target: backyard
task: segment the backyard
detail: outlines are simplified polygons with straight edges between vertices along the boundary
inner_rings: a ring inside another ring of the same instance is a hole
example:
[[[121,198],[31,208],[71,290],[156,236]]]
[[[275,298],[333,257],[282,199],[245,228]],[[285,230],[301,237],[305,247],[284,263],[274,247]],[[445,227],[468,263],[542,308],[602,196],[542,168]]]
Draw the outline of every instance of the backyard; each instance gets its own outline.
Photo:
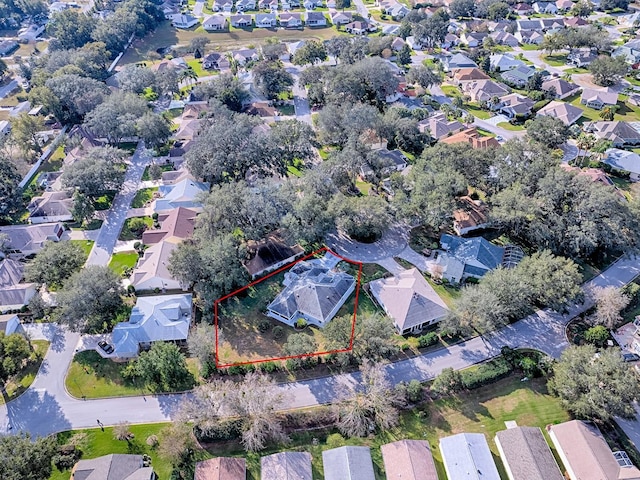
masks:
[[[80,246],[86,259],[89,255],[93,247],[94,243],[94,241],[88,240],[71,240],[69,241]]]
[[[153,218],[149,216],[143,217],[134,217],[126,219],[118,239],[122,241],[141,240],[143,232],[152,228],[154,223]]]
[[[359,438],[345,439],[334,429],[292,432],[291,443],[284,445],[272,445],[266,450],[256,454],[247,454],[236,441],[219,442],[205,445],[206,450],[197,456],[204,458],[223,456],[240,456],[247,459],[247,480],[260,480],[260,457],[283,450],[306,451],[311,452],[313,465],[313,479],[323,479],[322,451],[344,445],[362,445],[370,447],[378,480],[384,480],[384,471],[379,447],[386,443],[404,439],[418,439],[428,441],[431,446],[439,475],[445,479],[438,443],[439,438],[463,432],[485,433],[494,457],[498,454],[494,441],[495,432],[505,429],[504,421],[515,420],[519,425],[540,427],[569,420],[569,415],[561,406],[558,399],[548,394],[544,379],[536,379],[522,383],[520,376],[512,375],[495,383],[456,397],[426,402],[414,409],[402,412],[399,426],[363,439]],[[167,459],[159,456],[157,450],[147,446],[145,440],[151,435],[156,435],[166,424],[136,425],[129,427],[136,438],[130,443],[114,440],[112,428],[96,429],[62,433],[58,437],[60,445],[66,443],[73,437],[78,439],[84,453],[83,458],[90,458],[112,453],[126,453],[132,451],[149,454],[160,480],[169,480],[171,468]],[[69,480],[69,471],[63,472],[55,471],[50,480]],[[501,465],[498,461],[503,478],[507,478]]]
[[[158,191],[158,187],[152,187],[148,188],[143,188],[137,191],[135,196],[132,201],[131,206],[133,208],[144,208],[154,198],[154,194]]]

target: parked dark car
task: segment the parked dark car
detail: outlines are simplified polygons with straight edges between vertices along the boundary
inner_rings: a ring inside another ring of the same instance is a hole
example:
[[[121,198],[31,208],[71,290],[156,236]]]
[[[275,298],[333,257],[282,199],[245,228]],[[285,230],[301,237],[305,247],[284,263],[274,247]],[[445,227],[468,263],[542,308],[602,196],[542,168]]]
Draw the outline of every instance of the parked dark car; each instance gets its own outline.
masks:
[[[106,342],[107,341],[100,341],[98,344],[99,348],[101,348],[105,353],[110,354],[114,351],[114,347]]]
[[[632,362],[640,360],[640,356],[634,353],[624,353],[623,352],[622,357],[625,362]]]

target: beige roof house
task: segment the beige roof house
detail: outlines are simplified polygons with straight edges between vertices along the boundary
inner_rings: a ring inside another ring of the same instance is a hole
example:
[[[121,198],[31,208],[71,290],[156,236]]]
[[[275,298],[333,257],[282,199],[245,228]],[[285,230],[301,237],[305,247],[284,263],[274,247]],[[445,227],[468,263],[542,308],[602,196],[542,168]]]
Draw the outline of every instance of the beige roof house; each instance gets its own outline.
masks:
[[[552,101],[537,112],[537,116],[549,116],[557,118],[562,121],[565,125],[569,126],[576,122],[582,115],[583,110],[580,108],[567,103],[558,101]]]
[[[191,238],[194,230],[197,211],[183,207],[179,207],[168,212],[158,216],[158,221],[160,224],[160,229],[148,230],[143,233],[142,242],[146,245],[156,244],[162,240],[181,239]]]
[[[135,289],[140,291],[159,289],[162,291],[170,289],[178,289],[182,288],[182,284],[172,276],[168,269],[169,261],[171,253],[177,246],[181,239],[162,240],[153,245],[144,252],[144,256],[139,261],[130,278],[131,283]]]
[[[611,141],[613,146],[620,148],[626,146],[640,144],[640,132],[639,132],[627,122],[621,121],[598,121],[596,122],[589,122],[584,125],[584,130],[594,134],[597,138]]]
[[[564,479],[540,428],[536,427],[513,427],[496,433],[495,442],[508,475],[511,480],[564,480]]]
[[[449,121],[445,113],[441,112],[437,112],[437,113],[419,122],[418,126],[421,133],[428,131],[431,136],[437,139],[439,139],[453,133],[464,129],[464,125],[457,120]]]
[[[395,479],[400,480],[439,480],[430,448],[429,442],[420,440],[402,440],[380,446],[381,450],[386,474],[386,477],[391,480]]]
[[[640,480],[640,471],[629,460],[625,452],[613,452],[596,426],[578,420],[574,420],[556,425],[551,425],[547,428],[551,439],[566,470],[570,480]]]
[[[579,91],[581,87],[575,84],[569,82],[565,80],[558,78],[553,78],[546,81],[542,83],[542,91],[548,92],[553,89],[555,92],[556,98],[563,99],[572,95]]]
[[[401,334],[418,333],[425,327],[436,323],[446,316],[448,309],[444,302],[415,267],[390,277],[373,281],[368,284],[370,292],[385,311],[393,320],[397,332]]]
[[[595,109],[602,109],[606,105],[616,105],[618,101],[618,93],[608,90],[602,90],[590,89],[584,88],[581,97],[581,103]]]
[[[228,457],[218,457],[196,463],[194,480],[246,480],[246,462],[244,458]]]
[[[509,93],[508,87],[502,84],[489,80],[478,80],[476,81],[468,82],[463,87],[463,91],[468,94],[472,101],[480,102],[484,101],[487,102],[496,97],[500,97]]]

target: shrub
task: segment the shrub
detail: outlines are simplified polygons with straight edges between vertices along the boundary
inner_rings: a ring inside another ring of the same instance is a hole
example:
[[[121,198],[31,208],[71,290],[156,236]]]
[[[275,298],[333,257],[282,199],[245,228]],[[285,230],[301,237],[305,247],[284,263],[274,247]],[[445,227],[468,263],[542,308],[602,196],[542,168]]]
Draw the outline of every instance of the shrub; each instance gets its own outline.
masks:
[[[301,329],[305,328],[308,324],[306,320],[302,318],[299,318],[296,322],[296,327],[300,329]]]
[[[261,320],[258,326],[258,330],[262,333],[266,333],[269,329],[271,327],[271,323],[267,320]]]
[[[410,349],[411,347],[409,343],[404,343],[400,345],[400,350],[404,352],[405,351]]]
[[[340,447],[346,445],[346,443],[345,439],[342,435],[338,433],[334,433],[334,434],[329,435],[326,440],[326,443],[327,447],[331,449]]]
[[[418,346],[419,348],[423,348],[436,344],[438,341],[438,335],[434,332],[430,332],[426,334],[419,337],[418,338]]]
[[[586,342],[595,345],[599,347],[603,347],[606,343],[609,338],[609,333],[606,327],[602,325],[598,325],[592,327],[585,331],[584,336]]]
[[[158,446],[159,442],[158,437],[155,435],[149,435],[146,440],[146,444],[152,448],[154,448]]]
[[[423,396],[423,387],[421,383],[417,380],[411,380],[406,386],[406,397],[408,401],[412,403],[416,403],[421,401]]]
[[[503,356],[492,360],[472,369],[463,371],[461,372],[462,382],[466,389],[474,389],[494,382],[510,374],[513,368]]]
[[[268,373],[272,373],[276,371],[278,367],[277,366],[274,362],[265,362],[261,364],[260,363],[260,368],[263,372]]]
[[[244,373],[244,369],[243,366],[239,365],[234,365],[236,366],[232,366],[227,369],[227,373],[230,375],[239,375]]]
[[[275,339],[279,339],[283,338],[285,332],[284,331],[283,327],[279,326],[274,326],[272,330],[272,334],[274,338]]]

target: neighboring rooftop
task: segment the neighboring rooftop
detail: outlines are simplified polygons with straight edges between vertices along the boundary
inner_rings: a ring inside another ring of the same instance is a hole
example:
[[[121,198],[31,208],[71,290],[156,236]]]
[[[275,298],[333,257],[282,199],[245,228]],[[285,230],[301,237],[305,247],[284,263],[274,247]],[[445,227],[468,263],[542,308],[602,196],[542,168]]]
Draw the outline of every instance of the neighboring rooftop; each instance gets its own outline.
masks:
[[[500,477],[484,434],[478,433],[461,433],[456,435],[451,436],[440,439],[440,447],[447,477],[450,479],[461,480],[500,480]]]
[[[230,457],[218,457],[196,463],[194,480],[246,480],[246,462],[244,458]]]
[[[162,240],[173,239],[186,239],[192,236],[195,226],[197,211],[182,207],[179,207],[157,217],[160,224],[160,229],[147,230],[143,233],[142,242],[146,245],[156,244]]]
[[[144,466],[143,455],[119,454],[112,454],[88,460],[81,460],[77,462],[72,471],[72,476],[73,480],[154,480],[156,477],[151,466]]]
[[[420,440],[402,440],[395,442],[386,444],[381,446],[381,450],[385,469],[386,476],[388,480],[439,480],[431,451],[429,442]]]
[[[312,472],[311,455],[307,452],[282,452],[262,457],[261,462],[261,480],[312,480]]]
[[[248,242],[248,246],[249,260],[244,263],[245,267],[252,277],[258,276],[265,272],[274,270],[286,264],[291,262],[304,253],[304,249],[298,245],[290,246],[284,241],[279,232],[273,232],[264,238],[258,241],[252,241]]]
[[[496,442],[501,458],[510,478],[514,480],[565,480],[539,427],[516,427],[497,432],[496,437]]]
[[[322,454],[325,480],[375,480],[375,475],[369,447],[359,446],[345,446],[323,451]]]

